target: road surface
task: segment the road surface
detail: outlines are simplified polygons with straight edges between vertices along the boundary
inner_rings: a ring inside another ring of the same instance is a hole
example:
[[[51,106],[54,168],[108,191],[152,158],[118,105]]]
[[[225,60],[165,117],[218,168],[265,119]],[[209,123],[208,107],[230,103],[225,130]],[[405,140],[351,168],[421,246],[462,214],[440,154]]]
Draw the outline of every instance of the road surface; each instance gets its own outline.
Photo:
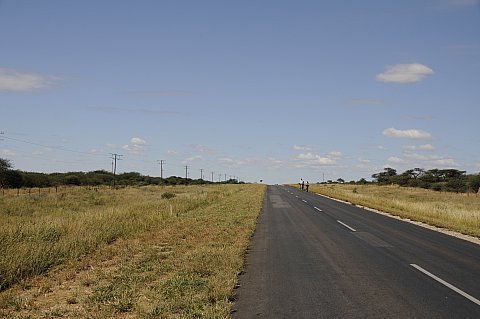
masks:
[[[472,243],[395,219],[286,186],[269,186],[263,209],[247,255],[245,272],[240,278],[232,314],[233,318],[450,318],[480,318],[480,246]]]

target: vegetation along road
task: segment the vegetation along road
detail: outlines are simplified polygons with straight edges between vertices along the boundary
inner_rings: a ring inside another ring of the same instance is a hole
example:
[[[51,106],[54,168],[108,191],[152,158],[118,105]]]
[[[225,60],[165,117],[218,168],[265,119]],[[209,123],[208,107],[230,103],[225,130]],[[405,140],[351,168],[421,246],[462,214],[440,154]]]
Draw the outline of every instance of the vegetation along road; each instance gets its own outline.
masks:
[[[240,277],[240,287],[237,292],[233,318],[480,318],[480,249],[479,245],[379,214],[287,186],[269,186],[263,212],[260,217],[247,257],[245,273]]]

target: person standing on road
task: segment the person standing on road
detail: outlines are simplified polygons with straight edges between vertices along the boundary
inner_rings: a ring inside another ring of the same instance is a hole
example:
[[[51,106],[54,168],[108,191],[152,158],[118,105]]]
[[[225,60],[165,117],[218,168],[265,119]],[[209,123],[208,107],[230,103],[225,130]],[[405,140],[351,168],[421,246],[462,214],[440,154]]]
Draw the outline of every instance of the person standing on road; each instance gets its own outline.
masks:
[[[306,192],[309,192],[309,183],[307,180],[306,185]]]

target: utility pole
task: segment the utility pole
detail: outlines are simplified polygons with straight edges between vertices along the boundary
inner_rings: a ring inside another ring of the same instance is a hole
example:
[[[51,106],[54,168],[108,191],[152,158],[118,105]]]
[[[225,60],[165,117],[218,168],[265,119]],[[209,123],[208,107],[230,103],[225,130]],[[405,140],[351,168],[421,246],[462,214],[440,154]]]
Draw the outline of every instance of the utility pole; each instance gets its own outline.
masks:
[[[211,175],[212,184],[214,181],[214,173],[212,170]]]
[[[185,178],[187,181],[188,177],[188,167],[189,166],[185,165]]]
[[[221,180],[221,175],[223,174],[218,174],[218,181],[220,184]]]
[[[225,175],[225,181],[227,181],[227,174],[223,174]]]
[[[325,181],[325,173],[321,173],[323,174],[323,184]]]
[[[112,155],[113,165],[113,189],[115,189],[116,185],[116,172],[117,160],[121,160],[122,155],[114,153],[109,153]]]
[[[164,160],[157,160],[157,161],[160,165],[160,176],[162,180],[163,178],[163,163],[166,161]]]
[[[200,174],[201,172],[200,179],[203,180],[203,169],[200,169]]]

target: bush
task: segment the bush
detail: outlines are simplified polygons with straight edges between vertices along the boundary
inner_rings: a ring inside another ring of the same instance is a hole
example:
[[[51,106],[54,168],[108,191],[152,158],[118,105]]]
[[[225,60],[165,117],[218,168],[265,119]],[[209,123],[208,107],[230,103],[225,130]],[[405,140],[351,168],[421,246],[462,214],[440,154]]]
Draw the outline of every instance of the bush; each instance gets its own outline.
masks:
[[[164,199],[168,199],[173,198],[177,195],[174,193],[168,192],[164,192],[163,194],[162,192],[161,198]]]

